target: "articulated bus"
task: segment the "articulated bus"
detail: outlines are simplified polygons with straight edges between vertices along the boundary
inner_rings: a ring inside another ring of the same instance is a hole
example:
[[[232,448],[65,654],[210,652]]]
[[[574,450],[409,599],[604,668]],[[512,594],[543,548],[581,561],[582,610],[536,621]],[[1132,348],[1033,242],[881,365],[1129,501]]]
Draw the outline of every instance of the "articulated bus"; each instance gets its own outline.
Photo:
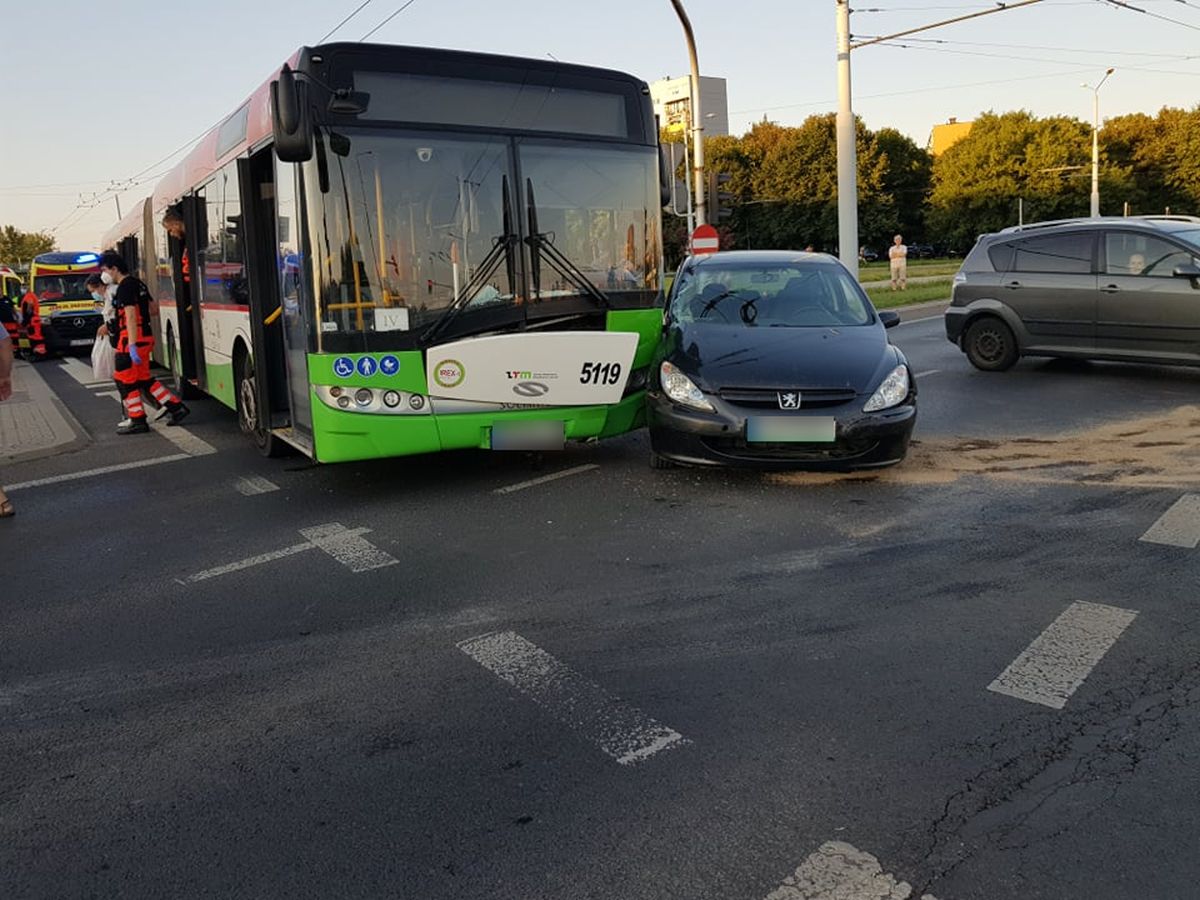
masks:
[[[338,43],[302,49],[200,143],[103,242],[134,261],[158,301],[158,343],[180,389],[207,393],[237,412],[241,426],[268,455],[290,444],[323,463],[456,449],[538,449],[622,433],[643,424],[648,367],[661,333],[661,177],[656,124],[645,82],[617,72],[545,61],[421,48]]]

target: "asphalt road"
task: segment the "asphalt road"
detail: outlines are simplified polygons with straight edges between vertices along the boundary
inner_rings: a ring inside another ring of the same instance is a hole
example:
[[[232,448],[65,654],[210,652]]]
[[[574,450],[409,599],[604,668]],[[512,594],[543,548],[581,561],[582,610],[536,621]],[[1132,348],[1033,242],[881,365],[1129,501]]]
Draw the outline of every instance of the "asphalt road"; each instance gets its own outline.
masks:
[[[933,319],[903,324],[891,334],[919,375],[921,411],[912,461],[883,475],[814,478],[648,467],[644,433],[536,459],[481,453],[325,467],[256,457],[218,405],[198,401],[184,437],[110,435],[119,408],[51,363],[38,369],[96,440],[84,450],[5,468],[19,516],[0,525],[4,581],[0,615],[0,898],[143,897],[866,898],[1195,898],[1200,826],[1200,666],[1197,649],[1200,512],[1184,440],[1145,440],[1146,422],[1180,423],[1200,395],[1200,371],[1027,361],[1001,376],[973,371]],[[1125,433],[1124,456],[1074,458]],[[145,466],[56,480],[136,460]]]

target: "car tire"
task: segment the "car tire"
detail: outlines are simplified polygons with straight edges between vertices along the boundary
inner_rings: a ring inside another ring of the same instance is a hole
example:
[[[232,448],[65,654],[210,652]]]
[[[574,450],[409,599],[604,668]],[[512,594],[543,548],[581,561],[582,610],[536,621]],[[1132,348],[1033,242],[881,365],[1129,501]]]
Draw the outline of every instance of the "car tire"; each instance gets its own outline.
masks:
[[[1017,361],[1020,355],[1016,338],[1011,328],[1000,319],[994,316],[984,316],[971,323],[967,329],[963,341],[963,348],[971,364],[982,371],[1003,371],[1012,367]]]
[[[650,467],[655,470],[665,470],[674,468],[675,464],[669,459],[659,454],[651,449],[649,459]]]

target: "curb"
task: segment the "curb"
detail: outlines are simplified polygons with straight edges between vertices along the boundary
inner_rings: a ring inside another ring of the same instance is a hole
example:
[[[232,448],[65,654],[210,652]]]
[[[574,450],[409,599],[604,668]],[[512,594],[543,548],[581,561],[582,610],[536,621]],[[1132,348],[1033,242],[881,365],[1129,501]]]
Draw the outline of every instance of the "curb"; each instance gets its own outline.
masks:
[[[32,371],[33,375],[42,385],[48,395],[45,399],[49,400],[54,409],[74,435],[71,439],[46,447],[0,455],[0,462],[7,465],[56,456],[80,450],[93,442],[88,432],[71,412],[67,406],[39,373]],[[33,364],[27,364],[32,368]]]

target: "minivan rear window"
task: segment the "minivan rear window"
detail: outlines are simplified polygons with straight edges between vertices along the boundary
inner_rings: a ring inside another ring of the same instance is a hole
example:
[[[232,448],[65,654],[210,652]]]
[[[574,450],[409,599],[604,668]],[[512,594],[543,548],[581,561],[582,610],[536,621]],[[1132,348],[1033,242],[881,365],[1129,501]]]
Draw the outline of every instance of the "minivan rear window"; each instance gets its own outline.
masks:
[[[1029,237],[997,245],[990,249],[989,256],[997,271],[1060,274],[1087,274],[1092,272],[1094,236],[1090,233],[1083,232]]]

